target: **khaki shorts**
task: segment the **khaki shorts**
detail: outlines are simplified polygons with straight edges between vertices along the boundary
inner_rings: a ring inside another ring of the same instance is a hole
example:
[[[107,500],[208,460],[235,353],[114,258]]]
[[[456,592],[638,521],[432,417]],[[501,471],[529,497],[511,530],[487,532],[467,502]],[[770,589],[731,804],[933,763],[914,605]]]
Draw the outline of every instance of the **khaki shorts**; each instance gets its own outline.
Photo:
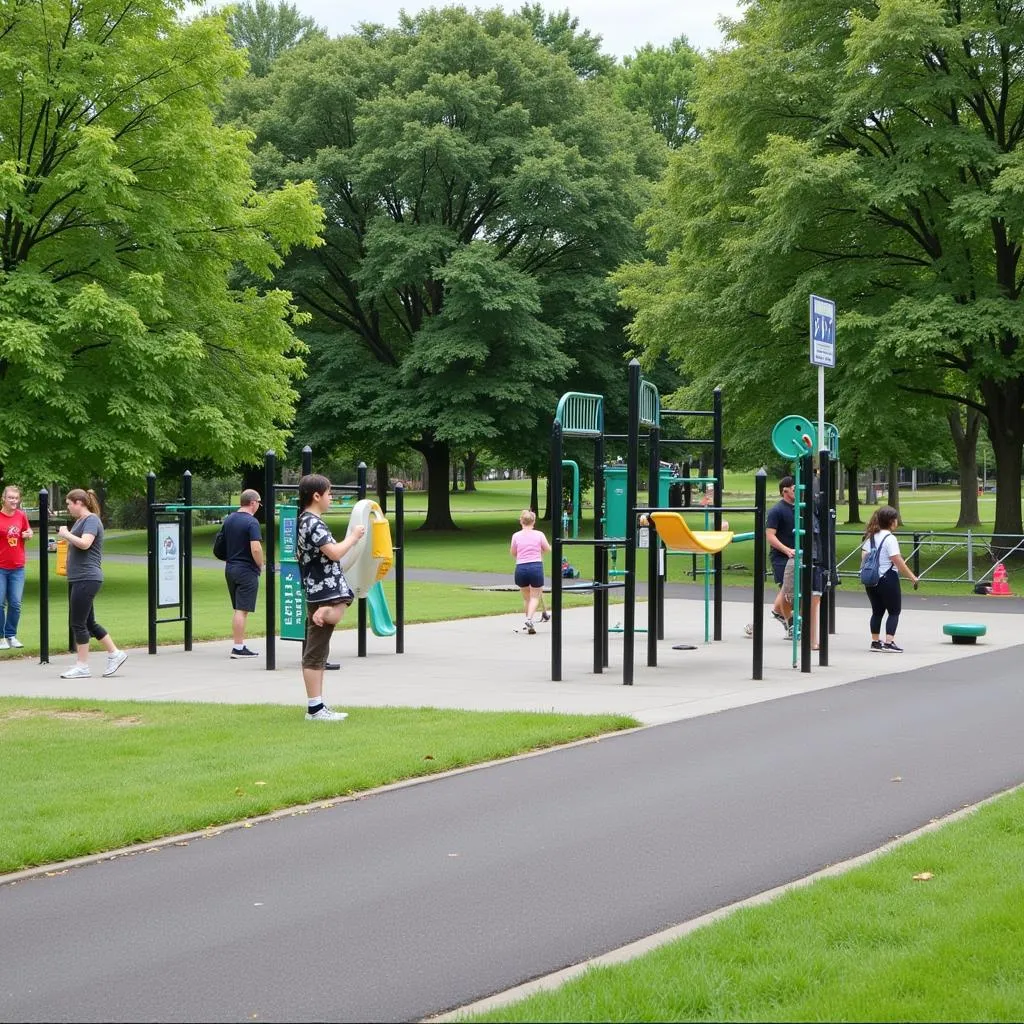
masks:
[[[784,571],[782,587],[782,596],[784,601],[792,606],[794,594],[794,584],[795,558],[789,558]],[[820,596],[823,590],[824,572],[820,566],[812,566],[812,595]]]

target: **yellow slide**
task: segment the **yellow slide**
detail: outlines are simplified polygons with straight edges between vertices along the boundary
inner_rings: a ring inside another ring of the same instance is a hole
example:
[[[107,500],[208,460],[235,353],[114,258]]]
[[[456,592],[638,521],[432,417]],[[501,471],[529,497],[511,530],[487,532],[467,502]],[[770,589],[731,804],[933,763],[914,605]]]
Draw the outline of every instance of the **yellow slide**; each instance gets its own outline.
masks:
[[[654,512],[649,515],[659,535],[669,550],[710,555],[718,553],[731,543],[735,535],[733,531],[692,531],[681,514],[673,512]]]

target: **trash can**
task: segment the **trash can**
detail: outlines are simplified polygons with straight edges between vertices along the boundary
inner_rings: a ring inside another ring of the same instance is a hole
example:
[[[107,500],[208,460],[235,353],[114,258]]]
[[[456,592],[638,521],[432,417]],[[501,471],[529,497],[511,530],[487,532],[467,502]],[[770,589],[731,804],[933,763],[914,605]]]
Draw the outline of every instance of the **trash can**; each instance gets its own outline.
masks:
[[[627,466],[618,464],[604,466],[606,516],[605,537],[624,537],[626,530],[626,504]],[[660,466],[659,471],[658,505],[664,507],[670,505],[669,496],[670,483],[673,475],[671,466]],[[638,496],[638,504],[647,504],[647,491]]]

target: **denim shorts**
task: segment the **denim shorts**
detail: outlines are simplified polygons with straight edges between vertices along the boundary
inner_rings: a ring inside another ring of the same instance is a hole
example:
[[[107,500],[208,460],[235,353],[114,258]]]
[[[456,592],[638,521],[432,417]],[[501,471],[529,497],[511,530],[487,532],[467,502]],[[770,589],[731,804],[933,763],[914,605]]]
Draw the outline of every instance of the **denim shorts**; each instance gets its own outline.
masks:
[[[527,586],[537,588],[542,588],[544,584],[544,573],[542,561],[516,564],[514,579],[516,586],[523,587]]]

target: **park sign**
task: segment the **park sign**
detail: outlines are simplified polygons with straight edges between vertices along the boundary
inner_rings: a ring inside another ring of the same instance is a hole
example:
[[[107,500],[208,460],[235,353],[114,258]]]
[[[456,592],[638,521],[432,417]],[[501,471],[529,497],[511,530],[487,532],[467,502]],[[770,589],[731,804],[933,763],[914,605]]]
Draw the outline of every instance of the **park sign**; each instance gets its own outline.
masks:
[[[810,363],[817,366],[834,368],[835,364],[835,339],[836,335],[835,320],[835,301],[811,294],[810,299]]]

